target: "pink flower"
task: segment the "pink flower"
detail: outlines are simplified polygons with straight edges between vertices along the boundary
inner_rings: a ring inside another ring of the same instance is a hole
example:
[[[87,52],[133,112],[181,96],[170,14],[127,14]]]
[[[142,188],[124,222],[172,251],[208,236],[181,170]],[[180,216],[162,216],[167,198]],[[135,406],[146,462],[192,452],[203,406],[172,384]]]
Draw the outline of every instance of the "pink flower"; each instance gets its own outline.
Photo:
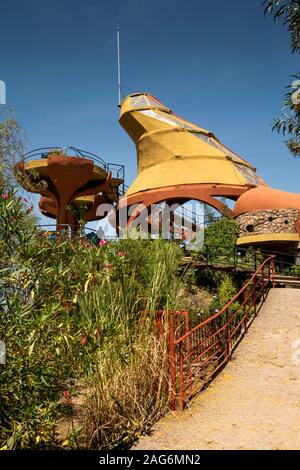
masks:
[[[125,256],[125,252],[124,251],[120,251],[116,254],[120,257],[124,257]]]
[[[28,199],[25,197],[24,196],[23,201],[26,203],[28,203]]]
[[[104,269],[111,269],[113,266],[114,265],[110,263],[106,263],[103,265]]]
[[[7,200],[9,197],[9,195],[5,193],[6,194],[3,194],[2,198],[3,196],[3,199]]]
[[[33,206],[32,206],[28,207],[28,208],[26,212],[28,213],[32,212],[33,208]]]
[[[64,390],[63,393],[63,397],[62,402],[65,404],[63,405],[69,406],[73,406],[73,405],[70,393],[68,390]]]
[[[99,241],[99,245],[101,246],[105,246],[107,244],[106,240],[102,239]]]
[[[88,340],[87,336],[85,336],[81,338],[79,342],[80,342],[80,345],[86,345],[88,341]]]

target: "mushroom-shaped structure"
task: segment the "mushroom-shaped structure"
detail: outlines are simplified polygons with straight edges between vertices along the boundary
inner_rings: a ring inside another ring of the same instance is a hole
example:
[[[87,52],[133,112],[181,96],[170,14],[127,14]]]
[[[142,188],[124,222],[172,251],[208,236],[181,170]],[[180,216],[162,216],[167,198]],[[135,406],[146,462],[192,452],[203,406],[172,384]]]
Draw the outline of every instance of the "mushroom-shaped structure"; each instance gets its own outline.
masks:
[[[86,223],[91,221],[100,220],[106,216],[107,211],[101,211],[101,216],[97,210],[101,204],[110,204],[111,202],[105,195],[97,194],[98,195],[86,196],[82,196],[73,200],[68,208],[67,215],[67,223],[75,232],[79,227],[82,217]],[[57,219],[57,209],[55,201],[52,199],[41,196],[39,202],[39,211],[45,216],[53,219]]]
[[[150,94],[131,94],[122,101],[120,112],[120,123],[130,136],[136,145],[138,166],[138,175],[126,194],[126,197],[120,200],[120,208],[134,204],[142,204],[146,207],[164,201],[181,204],[189,200],[197,200],[208,204],[225,213],[230,217],[234,217],[231,211],[217,197],[222,196],[235,200],[242,194],[250,188],[266,184],[258,175],[255,168],[234,152],[230,150],[221,143],[213,133],[194,124],[176,115],[167,107]],[[128,223],[134,219],[133,214]]]
[[[291,193],[267,187],[258,187],[248,191],[241,195],[234,207],[234,215],[239,225],[239,237],[237,243],[239,245],[260,245],[271,248],[273,247],[284,250],[289,250],[297,247],[300,239],[300,194]]]
[[[26,154],[21,162],[17,164],[15,169],[17,178],[24,188],[31,192],[39,193],[41,197],[39,205],[41,212],[57,220],[57,230],[63,229],[67,225],[74,227],[78,226],[78,218],[75,214],[84,206],[84,211],[80,215],[85,221],[99,219],[104,217],[96,215],[97,206],[104,202],[113,204],[118,202],[119,196],[119,188],[124,182],[124,167],[120,165],[108,164],[95,155],[75,148],[71,147],[64,149],[39,149]],[[113,178],[111,168],[118,174]],[[74,155],[65,155],[70,149]]]

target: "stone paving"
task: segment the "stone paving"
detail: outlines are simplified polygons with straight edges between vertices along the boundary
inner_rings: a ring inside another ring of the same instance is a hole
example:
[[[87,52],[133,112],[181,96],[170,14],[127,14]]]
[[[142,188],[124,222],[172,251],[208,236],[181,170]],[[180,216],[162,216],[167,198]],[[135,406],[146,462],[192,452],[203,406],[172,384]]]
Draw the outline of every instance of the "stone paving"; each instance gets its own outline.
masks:
[[[295,449],[300,450],[300,290],[285,288],[270,291],[266,302],[241,343],[235,352],[232,360],[205,391],[201,392],[184,412],[171,412],[156,424],[151,435],[142,437],[133,449],[149,450],[184,449]]]

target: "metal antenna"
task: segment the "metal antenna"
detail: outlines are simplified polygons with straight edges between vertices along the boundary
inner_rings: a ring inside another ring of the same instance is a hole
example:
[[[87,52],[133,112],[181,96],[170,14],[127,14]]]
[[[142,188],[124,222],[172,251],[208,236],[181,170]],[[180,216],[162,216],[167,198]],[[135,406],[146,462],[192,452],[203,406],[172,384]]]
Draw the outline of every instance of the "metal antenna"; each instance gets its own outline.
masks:
[[[121,83],[120,64],[120,31],[118,26],[117,28],[117,52],[118,76],[118,105],[120,108],[121,104]]]
[[[4,81],[0,80],[0,105],[5,105],[6,103],[6,85]]]

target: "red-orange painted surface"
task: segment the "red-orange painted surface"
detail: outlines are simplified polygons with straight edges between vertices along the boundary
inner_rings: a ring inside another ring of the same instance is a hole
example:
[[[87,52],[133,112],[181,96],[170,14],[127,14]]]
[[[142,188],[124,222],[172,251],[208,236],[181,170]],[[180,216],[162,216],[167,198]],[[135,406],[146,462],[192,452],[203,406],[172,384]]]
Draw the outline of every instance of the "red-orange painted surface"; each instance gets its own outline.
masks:
[[[74,156],[67,156],[53,153],[49,155],[44,163],[40,160],[31,162],[28,164],[21,162],[17,165],[17,169],[21,172],[26,172],[27,176],[27,183],[20,181],[27,190],[41,194],[41,199],[39,205],[41,212],[48,216],[56,218],[58,230],[65,228],[66,225],[77,226],[79,221],[76,221],[68,208],[71,204],[81,197],[86,196],[92,196],[88,211],[85,218],[86,221],[97,219],[96,212],[98,206],[103,202],[116,202],[113,184],[118,186],[118,181],[112,181],[111,173],[98,168],[91,159]],[[33,170],[38,173],[40,180],[46,182],[46,186],[41,188],[29,183],[35,182],[31,172]]]
[[[235,217],[244,213],[260,210],[279,209],[296,208],[300,211],[300,194],[291,193],[267,187],[258,187],[251,189],[240,196],[235,205],[233,212]]]
[[[284,209],[290,209],[294,208],[299,210],[299,216],[296,225],[296,230],[300,235],[300,194],[286,192],[268,187],[258,187],[251,189],[240,196],[235,205],[233,212],[234,218],[242,214],[261,210]]]

